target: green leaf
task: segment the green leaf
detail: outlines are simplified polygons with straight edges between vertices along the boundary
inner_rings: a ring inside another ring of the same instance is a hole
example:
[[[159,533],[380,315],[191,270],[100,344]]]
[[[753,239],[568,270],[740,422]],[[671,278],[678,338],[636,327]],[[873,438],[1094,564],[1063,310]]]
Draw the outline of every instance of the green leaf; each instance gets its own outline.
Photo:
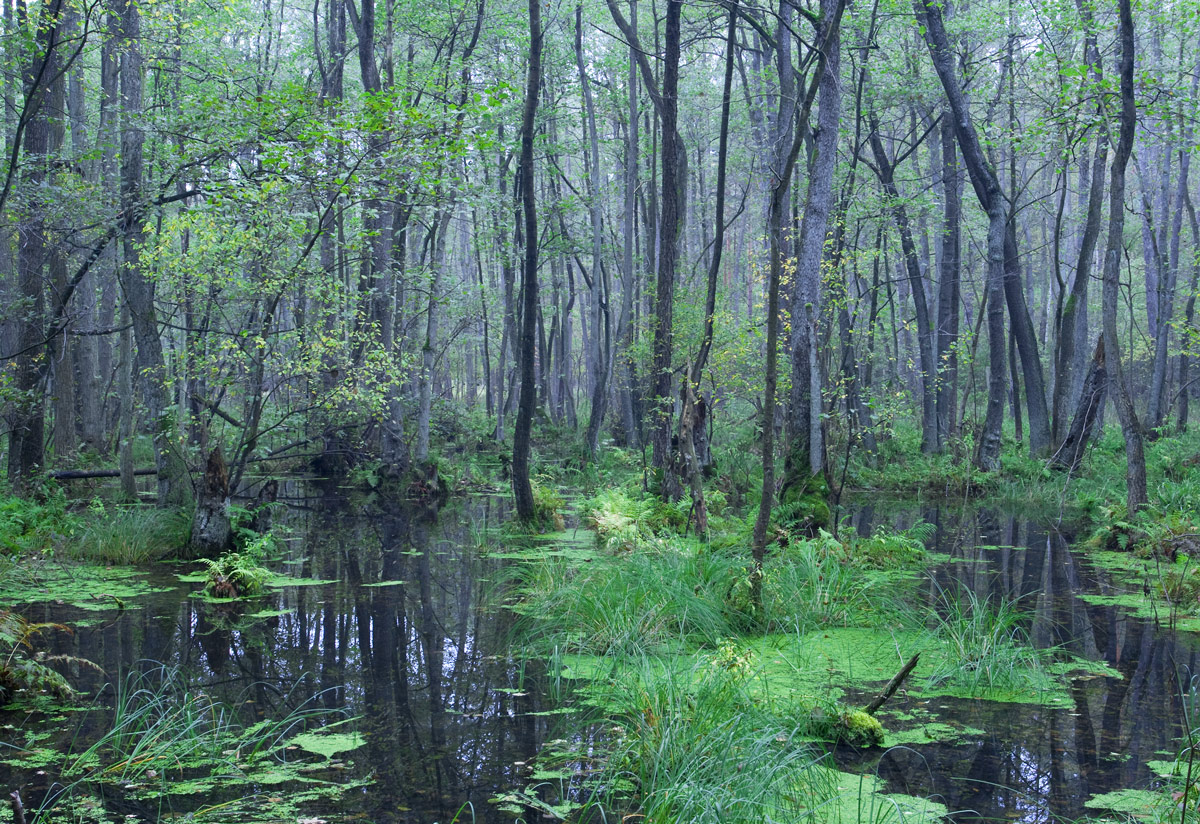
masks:
[[[360,747],[365,743],[365,738],[359,732],[337,733],[323,733],[318,732],[300,734],[290,742],[308,752],[323,756],[328,760],[340,753],[351,751]]]

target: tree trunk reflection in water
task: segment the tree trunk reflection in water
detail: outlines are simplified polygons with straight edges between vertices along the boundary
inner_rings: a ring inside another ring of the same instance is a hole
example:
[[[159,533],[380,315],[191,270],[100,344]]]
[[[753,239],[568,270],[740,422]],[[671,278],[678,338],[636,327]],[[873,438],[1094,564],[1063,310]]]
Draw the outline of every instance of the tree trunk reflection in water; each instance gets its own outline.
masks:
[[[1074,535],[992,510],[926,506],[920,518],[936,527],[931,548],[955,559],[932,570],[925,597],[930,612],[942,608],[942,601],[970,593],[980,603],[1014,602],[1021,615],[1021,628],[1034,645],[1108,663],[1122,677],[1086,677],[1069,682],[1066,705],[1018,705],[948,697],[899,699],[893,711],[928,710],[943,720],[986,731],[955,742],[900,747],[862,760],[853,768],[877,771],[892,790],[940,800],[961,819],[1016,819],[1029,822],[1076,819],[1093,812],[1082,806],[1092,795],[1117,789],[1145,786],[1153,779],[1145,763],[1175,749],[1182,733],[1179,672],[1195,672],[1199,648],[1193,636],[1171,632],[1113,606],[1087,603],[1078,595],[1114,591],[1107,574],[1092,567],[1085,555],[1069,551]],[[879,518],[876,510],[860,510],[851,517],[859,534],[869,534],[881,519],[901,528],[912,524],[912,515]]]

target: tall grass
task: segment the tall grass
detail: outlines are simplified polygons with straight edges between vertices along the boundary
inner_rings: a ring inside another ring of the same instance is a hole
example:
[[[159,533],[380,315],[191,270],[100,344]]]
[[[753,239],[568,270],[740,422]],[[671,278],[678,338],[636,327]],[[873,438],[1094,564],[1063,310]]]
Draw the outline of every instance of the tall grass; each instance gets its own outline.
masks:
[[[1022,617],[1014,601],[989,596],[982,598],[970,589],[964,588],[955,592],[940,590],[932,615],[931,638],[946,649],[930,678],[931,685],[948,685],[965,689],[972,693],[996,689],[1016,689],[1038,686],[1044,679],[1041,656],[1031,645],[1022,624]]]
[[[661,545],[641,547],[636,553],[618,557],[600,557],[588,565],[563,559],[549,559],[523,568],[522,601],[517,610],[525,615],[522,627],[526,639],[543,653],[556,647],[578,653],[595,654],[623,653],[686,643],[714,644],[733,632],[725,597],[733,580],[744,571],[744,563],[727,554],[689,551]]]
[[[758,708],[758,702],[744,689],[739,675],[711,665],[675,666],[644,657],[636,658],[620,669],[619,680],[602,696],[617,737],[612,746],[598,797],[605,808],[626,810],[645,822],[682,822],[731,824],[802,820],[826,800],[827,782],[819,769],[820,755],[796,741],[798,730]]]
[[[170,807],[170,796],[198,791],[211,799],[212,794],[254,794],[250,776],[267,762],[286,762],[288,740],[307,725],[332,714],[313,697],[278,719],[267,719],[242,727],[233,706],[220,702],[206,692],[189,687],[176,669],[156,664],[146,671],[132,671],[115,684],[116,694],[109,723],[102,734],[67,760],[58,781],[36,809],[31,809],[31,823],[57,821],[62,811],[80,798],[108,787],[139,788],[141,797],[156,798],[161,813]],[[280,787],[275,794],[286,794]]]
[[[102,507],[93,507],[80,521],[78,528],[70,538],[62,541],[63,552],[73,559],[87,562],[122,565],[145,564],[159,559],[182,546],[187,539],[191,526],[190,516],[186,513],[149,507],[125,507],[107,510]]]

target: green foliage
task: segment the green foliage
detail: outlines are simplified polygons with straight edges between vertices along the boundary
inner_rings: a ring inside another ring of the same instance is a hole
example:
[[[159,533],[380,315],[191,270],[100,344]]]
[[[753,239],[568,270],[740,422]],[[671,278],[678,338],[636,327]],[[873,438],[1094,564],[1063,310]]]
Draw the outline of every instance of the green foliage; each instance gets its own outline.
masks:
[[[786,721],[761,710],[738,676],[723,669],[700,665],[697,669],[661,665],[643,658],[620,670],[619,680],[598,687],[596,698],[603,706],[615,737],[605,761],[605,773],[611,782],[600,787],[604,806],[631,807],[647,822],[760,822],[768,820],[797,820],[826,800],[827,785],[818,780],[819,757],[797,741],[797,730]]]
[[[190,532],[190,517],[184,513],[146,506],[108,507],[99,499],[94,499],[89,505],[87,513],[70,539],[64,542],[64,554],[77,560],[97,563],[131,565],[143,564],[160,559],[185,544]]]
[[[189,687],[177,671],[167,667],[156,667],[129,673],[116,683],[116,697],[105,732],[85,747],[46,766],[55,772],[55,788],[32,813],[32,821],[55,821],[62,812],[118,789],[124,796],[154,804],[164,818],[174,810],[196,819],[261,821],[261,799],[254,799],[264,785],[271,785],[271,820],[296,817],[309,801],[335,798],[362,783],[318,780],[302,760],[300,735],[315,735],[305,729],[342,714],[321,708],[315,698],[273,720],[257,720],[245,726],[239,722],[236,706],[222,704],[206,692]],[[337,752],[345,751],[339,734]]]
[[[725,597],[735,579],[744,574],[744,563],[723,553],[698,553],[661,544],[643,546],[635,553],[618,557],[599,557],[592,563],[580,566],[559,558],[525,566],[518,611],[522,613],[525,636],[539,651],[559,648],[565,651],[604,654],[678,646],[686,642],[714,644],[733,633]]]
[[[946,645],[947,650],[939,665],[929,677],[929,686],[950,685],[973,694],[999,689],[1039,688],[1045,681],[1041,656],[1031,646],[1022,625],[1022,618],[1013,601],[989,597],[980,598],[972,589],[964,588],[954,593],[940,590],[936,611],[932,613],[930,634],[938,643]]]
[[[39,499],[23,498],[7,495],[0,497],[0,553],[20,556],[37,552],[51,552],[56,544],[64,538],[72,535],[80,525],[79,519],[68,511],[66,495],[58,488],[47,488],[44,496]]]
[[[677,534],[686,525],[690,503],[686,501],[668,502],[647,494],[632,494],[620,487],[611,487],[601,491],[580,506],[584,522],[593,529],[602,545],[612,551],[627,551],[660,535],[671,533]]]
[[[55,662],[80,664],[94,666],[90,661],[73,656],[49,656],[34,649],[33,638],[43,632],[54,630],[69,632],[69,628],[61,624],[49,623],[31,623],[15,612],[0,610],[0,704],[4,704],[18,691],[47,692],[64,699],[72,697],[75,693],[65,677],[48,665]]]
[[[538,482],[532,485],[534,504],[534,522],[545,528],[551,528],[555,530],[563,530],[565,523],[562,511],[566,502],[552,486]]]
[[[231,599],[256,596],[263,593],[273,576],[272,572],[261,565],[261,558],[257,553],[231,552],[224,553],[216,559],[199,559],[206,570],[204,592],[214,598]]]

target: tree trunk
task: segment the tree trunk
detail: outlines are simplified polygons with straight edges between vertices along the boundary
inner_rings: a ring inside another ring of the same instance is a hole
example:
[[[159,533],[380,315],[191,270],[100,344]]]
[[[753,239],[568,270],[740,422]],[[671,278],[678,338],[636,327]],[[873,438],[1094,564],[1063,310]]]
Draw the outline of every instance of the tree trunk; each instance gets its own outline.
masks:
[[[1156,335],[1148,414],[1148,426],[1152,431],[1161,428],[1169,411],[1168,390],[1168,352],[1173,326],[1174,301],[1177,287],[1180,259],[1180,245],[1185,202],[1188,192],[1190,162],[1194,131],[1191,121],[1181,116],[1182,129],[1179,171],[1165,277],[1159,308],[1159,323]],[[1200,89],[1200,64],[1197,64],[1192,80],[1190,99],[1195,100]]]
[[[961,175],[950,111],[944,111],[940,130],[943,196],[943,209],[938,296],[937,343],[936,359],[938,372],[937,389],[937,450],[942,451],[955,432],[958,367],[957,349],[959,329],[960,278],[961,256],[960,242],[961,232]]]
[[[584,104],[584,119],[589,148],[587,187],[591,228],[592,271],[594,308],[592,357],[594,372],[594,383],[584,447],[590,460],[598,450],[599,432],[608,407],[611,352],[611,320],[609,312],[609,293],[606,268],[602,262],[602,230],[599,182],[601,178],[599,145],[594,104],[584,60],[582,41],[582,4],[576,4],[575,51],[576,63]]]
[[[622,384],[619,389],[619,401],[626,446],[631,449],[638,449],[641,442],[639,421],[635,413],[634,395],[638,383],[636,366],[632,351],[634,343],[634,295],[638,278],[635,268],[636,227],[639,137],[638,86],[637,64],[631,43],[628,64],[627,85],[628,109],[627,136],[624,158],[623,270],[622,301],[619,335],[622,368],[621,373]],[[630,27],[637,30],[637,0],[630,0]]]
[[[673,306],[679,234],[683,205],[681,195],[686,178],[686,158],[677,126],[682,0],[667,0],[664,41],[662,83],[660,88],[636,32],[621,13],[614,0],[606,0],[610,13],[632,48],[642,74],[643,81],[654,102],[662,131],[659,154],[662,172],[654,305],[654,323],[650,408],[652,464],[660,483],[660,494],[669,499],[678,498],[681,490],[673,472],[672,425],[674,400],[672,363],[673,343]]]
[[[148,277],[140,265],[140,255],[147,236],[142,198],[144,133],[141,124],[143,105],[143,59],[141,53],[141,23],[139,5],[133,0],[119,0],[117,7],[120,15],[122,120],[121,127],[121,205],[127,228],[123,235],[123,261],[120,271],[120,280],[130,312],[137,352],[134,362],[147,424],[153,440],[158,481],[158,502],[160,506],[186,506],[191,500],[190,483],[180,457],[172,447],[167,378],[155,304],[155,281]]]
[[[921,451],[928,454],[937,451],[937,418],[936,369],[934,357],[934,331],[926,300],[925,283],[912,234],[908,213],[894,180],[894,166],[886,152],[879,134],[877,117],[872,113],[869,119],[871,132],[869,139],[883,189],[890,202],[888,206],[899,231],[906,272],[910,283],[916,316],[918,347],[920,355],[922,410],[922,430]]]
[[[975,461],[980,470],[991,471],[999,468],[1003,411],[1007,385],[1004,315],[1007,224],[1004,199],[996,174],[988,162],[972,122],[966,99],[958,79],[953,56],[946,34],[941,9],[927,4],[922,0],[914,0],[913,6],[918,23],[921,27],[934,65],[950,105],[955,134],[978,199],[989,219],[987,247],[987,316],[989,351],[989,385],[986,417],[977,445]]]
[[[47,357],[53,357],[53,347],[47,354],[45,336],[45,286],[43,269],[47,258],[47,246],[45,214],[50,205],[39,200],[46,186],[51,136],[49,102],[44,76],[52,72],[60,42],[61,0],[54,1],[39,10],[36,50],[24,72],[25,91],[24,112],[29,116],[22,136],[15,137],[26,156],[22,174],[32,195],[23,205],[17,229],[17,295],[20,302],[16,352],[13,359],[13,399],[9,411],[10,438],[8,460],[8,479],[17,493],[25,493],[32,488],[45,460],[45,375],[42,364]]]
[[[528,73],[522,123],[520,164],[519,172],[524,219],[523,305],[519,356],[521,376],[519,406],[515,423],[512,469],[517,515],[522,520],[531,521],[535,515],[529,463],[531,448],[531,432],[536,392],[534,364],[538,299],[537,288],[538,240],[534,172],[534,156],[535,118],[542,73],[542,55],[541,0],[529,0],[528,11],[530,38]]]
[[[807,132],[808,116],[818,89],[828,76],[838,81],[836,71],[837,61],[840,25],[846,0],[821,0],[822,19],[817,64],[802,104],[789,112],[792,117],[799,115],[799,126],[794,129],[789,149],[777,167],[768,216],[769,259],[765,380],[764,398],[761,418],[763,465],[763,489],[752,537],[752,555],[754,564],[751,599],[756,608],[761,606],[761,572],[765,555],[770,517],[775,500],[775,446],[774,441],[776,405],[779,316],[779,294],[783,271],[783,219],[787,206],[789,183]],[[808,351],[810,370],[815,363],[815,350]],[[840,104],[840,93],[831,107],[836,111]],[[780,37],[791,37],[782,25]],[[803,437],[802,431],[797,430],[796,439]],[[807,305],[806,310],[816,309]]]
[[[211,557],[219,554],[232,547],[232,533],[230,513],[231,504],[230,476],[219,445],[210,452],[197,498],[197,504],[189,544],[189,549],[193,557]]]
[[[1119,297],[1119,280],[1123,243],[1126,168],[1132,149],[1136,117],[1134,82],[1134,32],[1130,0],[1119,0],[1120,83],[1121,99],[1119,140],[1112,165],[1110,191],[1109,233],[1105,257],[1103,288],[1103,332],[1105,353],[1111,364],[1113,393],[1125,443],[1127,463],[1127,512],[1130,517],[1147,503],[1146,472],[1143,439],[1122,364],[1116,320]]]
[[[1069,430],[1063,442],[1051,460],[1053,466],[1074,475],[1078,470],[1090,440],[1094,426],[1105,400],[1108,383],[1104,352],[1104,339],[1101,335],[1097,341],[1091,365],[1084,383],[1084,387]]]
[[[1194,344],[1196,331],[1194,326],[1197,288],[1200,279],[1200,260],[1194,262],[1185,311],[1184,333],[1178,367],[1180,388],[1179,409],[1176,428],[1182,433],[1187,429],[1189,413],[1189,399],[1192,393],[1192,388],[1189,384],[1189,374],[1191,363],[1195,359]],[[1188,213],[1194,247],[1200,250],[1200,226],[1189,194],[1185,192],[1184,203]]]

